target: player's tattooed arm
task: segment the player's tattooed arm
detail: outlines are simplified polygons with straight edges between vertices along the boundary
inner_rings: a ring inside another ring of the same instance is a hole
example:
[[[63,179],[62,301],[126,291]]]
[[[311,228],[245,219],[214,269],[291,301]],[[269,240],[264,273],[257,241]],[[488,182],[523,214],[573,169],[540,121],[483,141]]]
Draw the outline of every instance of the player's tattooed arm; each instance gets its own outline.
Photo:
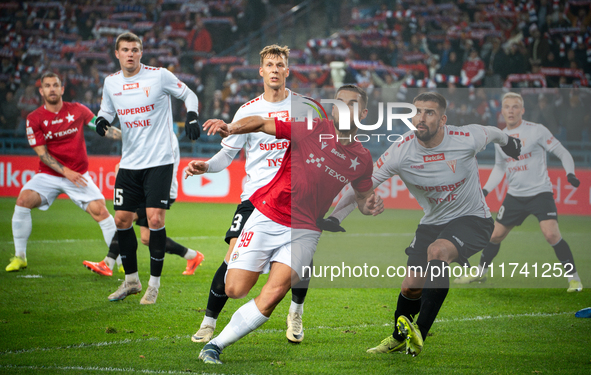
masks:
[[[33,147],[33,149],[37,154],[40,158],[42,162],[55,171],[61,174],[74,184],[79,187],[83,187],[87,185],[86,182],[88,181],[81,174],[70,169],[64,166],[56,160],[53,156],[49,154],[47,147],[48,146],[43,145],[39,146]]]

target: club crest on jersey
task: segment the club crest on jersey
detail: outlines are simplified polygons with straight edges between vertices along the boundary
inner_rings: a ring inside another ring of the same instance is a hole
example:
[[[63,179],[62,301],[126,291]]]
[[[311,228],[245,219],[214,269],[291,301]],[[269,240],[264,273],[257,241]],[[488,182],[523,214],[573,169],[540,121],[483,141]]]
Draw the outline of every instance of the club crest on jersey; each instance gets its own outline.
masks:
[[[144,87],[143,89],[146,95],[146,97],[149,97],[150,87]]]
[[[306,163],[309,164],[317,163],[317,167],[319,168],[322,166],[321,162],[322,162],[326,159],[323,157],[319,158],[315,158],[314,155],[315,154],[310,154],[309,157],[310,158],[306,160]]]
[[[446,161],[447,164],[452,171],[454,174],[456,170],[456,168],[457,161],[455,158],[454,160]]]
[[[46,127],[47,127],[49,123],[48,120],[44,120],[43,122]]]
[[[432,162],[445,160],[445,156],[444,153],[438,153],[440,154],[426,155],[423,156],[424,162]]]
[[[128,84],[124,84],[123,87],[123,91],[128,90],[134,89],[138,89],[139,87],[139,83],[135,82],[137,83]]]
[[[239,256],[239,252],[237,251],[236,251],[232,254],[231,261],[235,261]]]

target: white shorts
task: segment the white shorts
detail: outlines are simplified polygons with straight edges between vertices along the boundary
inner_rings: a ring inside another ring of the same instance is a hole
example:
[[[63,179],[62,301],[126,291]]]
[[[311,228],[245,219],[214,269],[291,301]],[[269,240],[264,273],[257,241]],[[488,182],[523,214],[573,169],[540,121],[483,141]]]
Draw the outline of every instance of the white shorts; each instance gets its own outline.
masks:
[[[303,275],[303,267],[311,264],[321,232],[303,229],[295,229],[276,223],[255,209],[247,221],[241,233],[231,254],[228,269],[241,269],[254,272],[267,273],[270,269],[270,263],[277,262],[290,266],[298,275],[301,279]]]
[[[88,172],[82,174],[87,181],[87,187],[78,187],[66,178],[54,176],[44,173],[38,173],[22,187],[23,190],[27,189],[37,192],[41,197],[42,202],[39,209],[45,211],[50,207],[59,194],[64,193],[79,207],[85,211],[90,202],[96,200],[105,199],[100,191],[93,181]]]

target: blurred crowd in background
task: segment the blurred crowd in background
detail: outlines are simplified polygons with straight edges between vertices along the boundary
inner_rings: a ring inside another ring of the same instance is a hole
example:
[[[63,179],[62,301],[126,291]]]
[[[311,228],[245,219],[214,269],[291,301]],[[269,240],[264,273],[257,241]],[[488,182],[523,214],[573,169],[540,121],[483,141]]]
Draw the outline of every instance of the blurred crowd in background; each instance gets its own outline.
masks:
[[[109,1],[70,0],[42,2],[4,2],[0,4],[0,104],[0,138],[24,137],[26,115],[41,105],[37,87],[40,74],[48,69],[60,73],[65,85],[64,100],[81,102],[97,114],[100,104],[104,78],[120,69],[113,52],[116,35],[129,30],[141,36],[144,44],[143,64],[167,68],[191,87],[200,99],[200,119],[219,118],[230,121],[241,104],[262,93],[262,83],[258,73],[258,59],[234,53],[237,45],[261,29],[266,33],[266,44],[274,43],[271,22],[297,5],[314,6],[312,23],[325,24],[329,33],[291,46],[289,88],[302,94],[325,98],[332,95],[334,84],[329,64],[334,61],[346,61],[344,82],[365,87],[370,97],[370,109],[379,102],[410,101],[417,91],[438,88],[449,99],[448,124],[476,123],[504,127],[499,101],[504,89],[520,89],[526,99],[526,120],[543,123],[562,141],[589,141],[591,58],[591,0],[476,0],[450,1],[420,0],[376,1],[343,1],[203,0],[199,1],[165,0]],[[90,135],[90,153],[112,153],[112,146],[101,142]],[[174,101],[174,121],[184,122],[184,108],[179,101]],[[289,31],[296,34],[314,26],[297,21]],[[366,123],[375,123],[378,114],[371,111]],[[204,138],[198,142],[216,142],[220,140]]]

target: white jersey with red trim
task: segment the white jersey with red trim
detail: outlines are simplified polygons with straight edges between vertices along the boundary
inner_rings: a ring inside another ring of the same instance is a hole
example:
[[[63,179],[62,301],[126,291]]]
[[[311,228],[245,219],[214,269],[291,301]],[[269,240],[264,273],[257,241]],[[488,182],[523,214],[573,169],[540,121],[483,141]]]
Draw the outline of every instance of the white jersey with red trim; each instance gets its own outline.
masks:
[[[173,122],[170,95],[185,101],[191,90],[173,74],[166,69],[146,66],[141,64],[140,72],[132,77],[126,78],[121,71],[105,78],[101,108],[98,115],[103,117],[110,122],[118,115],[121,125],[123,146],[120,168],[138,170],[174,163],[175,159],[173,142],[174,142]],[[197,112],[197,108],[188,108],[188,110]]]
[[[290,141],[285,139],[278,139],[274,136],[259,132],[253,133],[232,135],[222,140],[221,146],[235,150],[245,149],[246,155],[245,169],[247,176],[241,196],[241,201],[248,200],[255,191],[270,182],[278,171]],[[233,123],[245,117],[252,116],[275,117],[285,121],[291,118],[292,97],[294,94],[289,90],[287,98],[279,102],[267,102],[262,95],[242,105],[233,117]]]
[[[495,145],[495,164],[500,167],[505,172],[509,187],[508,194],[518,197],[529,197],[545,192],[553,192],[552,186],[547,169],[547,157],[546,152],[552,152],[560,143],[545,126],[523,120],[522,123],[517,127],[510,130],[506,128],[502,131],[508,135],[520,139],[522,147],[518,161],[506,155],[501,149],[499,145]]]
[[[426,213],[419,223],[424,224],[443,224],[462,216],[477,216],[483,218],[492,217],[481,189],[476,154],[485,148],[492,139],[491,131],[497,131],[500,135],[500,130],[486,126],[476,125],[468,125],[460,127],[446,125],[444,129],[444,139],[437,147],[427,148],[420,145],[413,131],[405,133],[403,142],[393,144],[375,163],[373,175],[374,188],[394,175],[398,175]]]

